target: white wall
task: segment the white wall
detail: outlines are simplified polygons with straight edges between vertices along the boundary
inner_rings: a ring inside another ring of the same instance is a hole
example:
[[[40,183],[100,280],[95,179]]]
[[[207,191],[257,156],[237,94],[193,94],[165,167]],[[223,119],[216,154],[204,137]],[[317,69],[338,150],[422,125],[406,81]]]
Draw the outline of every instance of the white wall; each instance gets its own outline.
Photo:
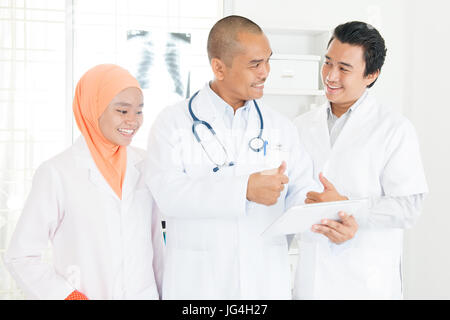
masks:
[[[405,263],[406,290],[409,298],[420,299],[450,299],[450,234],[449,230],[450,222],[450,210],[447,202],[450,198],[450,132],[449,128],[450,112],[450,103],[447,96],[450,79],[450,64],[448,56],[450,52],[450,21],[447,16],[450,11],[450,2],[437,0],[415,0],[408,3],[407,40],[408,45],[405,58],[408,68],[405,115],[412,120],[417,130],[421,146],[423,160],[430,191],[427,197],[422,216],[418,224],[406,234]]]
[[[263,27],[319,29],[332,29],[338,24],[352,20],[366,21],[373,24],[381,33],[385,39],[388,50],[386,62],[379,80],[373,90],[379,100],[400,111],[412,121],[417,130],[421,146],[422,156],[430,190],[425,202],[422,216],[417,225],[406,233],[404,257],[405,288],[405,298],[415,299],[450,298],[450,250],[446,247],[450,242],[450,233],[446,230],[450,223],[450,211],[444,202],[448,198],[450,175],[450,135],[444,126],[450,124],[450,104],[444,95],[450,82],[450,64],[447,57],[450,53],[449,42],[450,22],[446,15],[450,12],[450,4],[443,0],[376,0],[307,1],[271,0],[233,0],[231,5],[232,13],[248,17]]]
[[[409,0],[376,0],[345,0],[341,1],[327,0],[316,1],[304,0],[295,1],[291,0],[233,0],[233,13],[245,16],[253,20],[263,28],[285,28],[326,29],[331,30],[339,24],[354,20],[364,21],[372,24],[378,29],[385,39],[388,50],[388,54],[380,79],[371,91],[383,102],[387,102],[394,108],[400,111],[404,107],[405,84],[404,72],[405,68],[406,43],[405,36],[405,7]]]

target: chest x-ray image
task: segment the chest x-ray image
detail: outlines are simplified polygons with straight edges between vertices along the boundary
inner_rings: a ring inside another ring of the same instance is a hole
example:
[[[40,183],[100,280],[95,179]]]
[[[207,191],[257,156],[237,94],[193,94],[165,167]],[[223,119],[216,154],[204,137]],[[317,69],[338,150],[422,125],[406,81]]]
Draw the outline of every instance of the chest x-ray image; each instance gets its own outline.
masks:
[[[136,77],[140,84],[144,95],[144,122],[133,142],[135,146],[146,148],[147,136],[152,124],[161,110],[165,107],[178,102],[190,96],[191,34],[187,33],[171,33],[160,31],[132,30],[128,30],[125,52],[125,57],[122,64]]]
[[[127,34],[127,44],[129,44],[129,52],[133,58],[129,63],[130,72],[134,74],[141,85],[142,89],[161,94],[166,93],[172,98],[178,100],[189,96],[189,72],[185,58],[187,49],[191,41],[191,35],[186,33],[172,33],[137,30],[130,30]]]

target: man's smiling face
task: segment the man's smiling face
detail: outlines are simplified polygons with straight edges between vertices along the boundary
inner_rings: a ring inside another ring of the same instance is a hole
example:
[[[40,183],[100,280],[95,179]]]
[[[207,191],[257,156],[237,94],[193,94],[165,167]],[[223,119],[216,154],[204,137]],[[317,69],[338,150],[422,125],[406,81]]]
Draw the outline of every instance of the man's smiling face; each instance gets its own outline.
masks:
[[[371,84],[378,76],[378,72],[371,75],[365,76],[365,71],[364,48],[360,46],[343,43],[335,38],[330,44],[327,52],[325,56],[325,61],[322,68],[322,79],[327,98],[333,106],[344,108],[348,108],[358,100],[364,92],[367,86]]]

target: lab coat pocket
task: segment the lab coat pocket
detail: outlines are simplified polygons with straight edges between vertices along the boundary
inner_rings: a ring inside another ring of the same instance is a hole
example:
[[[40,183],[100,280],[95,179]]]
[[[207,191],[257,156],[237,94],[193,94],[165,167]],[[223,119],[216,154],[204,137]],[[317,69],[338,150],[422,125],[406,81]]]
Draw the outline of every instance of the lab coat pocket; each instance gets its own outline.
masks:
[[[215,231],[223,229],[216,226],[218,222],[213,219],[181,219],[177,220],[173,219],[167,219],[167,227],[166,225],[167,233],[167,246],[172,247],[176,250],[185,250],[204,251],[213,248],[217,237],[217,232]]]
[[[216,167],[211,163],[207,163],[203,164],[196,164],[186,165],[185,167],[185,171],[188,176],[192,178],[197,178],[210,176],[212,175],[217,176],[221,176],[225,170],[226,168],[227,167],[222,168],[216,172],[212,170]]]
[[[150,221],[152,204],[153,200],[150,190],[147,188],[143,188],[141,189],[135,190],[133,194],[132,201],[128,202],[129,201],[123,201],[123,206],[130,206],[133,210],[129,211],[130,218],[138,219],[142,219],[145,221]],[[140,215],[138,218],[138,214]]]
[[[268,144],[266,150],[264,157],[264,166],[268,169],[274,168],[278,168],[281,165],[282,161],[286,161],[287,164],[290,155],[289,151],[286,146],[285,146],[281,143],[274,142],[273,144]]]
[[[331,172],[345,172],[345,180],[342,175],[338,175],[334,182],[340,193],[348,196],[357,197],[363,197],[372,192],[376,192],[379,190],[370,190],[373,185],[373,181],[379,180],[378,173],[380,172],[374,164],[377,160],[378,156],[372,152],[370,144],[366,146],[361,146],[357,149],[352,146],[353,148],[344,148],[338,152],[336,152],[336,157],[340,161],[334,161],[329,163],[329,168]],[[349,188],[349,184],[345,181],[351,181],[351,188]]]
[[[211,284],[213,280],[212,273],[212,263],[207,250],[181,250],[173,248],[167,254],[166,269],[164,276],[164,288],[163,293],[164,299],[206,299],[211,297]]]

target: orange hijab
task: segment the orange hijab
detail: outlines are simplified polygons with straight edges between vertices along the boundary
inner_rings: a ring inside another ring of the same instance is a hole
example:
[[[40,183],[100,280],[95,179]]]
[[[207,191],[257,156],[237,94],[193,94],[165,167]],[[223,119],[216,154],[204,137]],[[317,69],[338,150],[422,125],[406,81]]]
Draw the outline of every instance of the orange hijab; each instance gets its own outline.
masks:
[[[111,64],[103,64],[94,67],[89,70],[82,76],[77,85],[73,102],[73,111],[78,127],[85,139],[96,166],[118,197],[122,199],[122,186],[125,176],[127,159],[125,146],[114,145],[103,136],[99,127],[98,120],[113,98],[124,89],[131,87],[140,88],[138,81],[126,70],[118,66]]]

